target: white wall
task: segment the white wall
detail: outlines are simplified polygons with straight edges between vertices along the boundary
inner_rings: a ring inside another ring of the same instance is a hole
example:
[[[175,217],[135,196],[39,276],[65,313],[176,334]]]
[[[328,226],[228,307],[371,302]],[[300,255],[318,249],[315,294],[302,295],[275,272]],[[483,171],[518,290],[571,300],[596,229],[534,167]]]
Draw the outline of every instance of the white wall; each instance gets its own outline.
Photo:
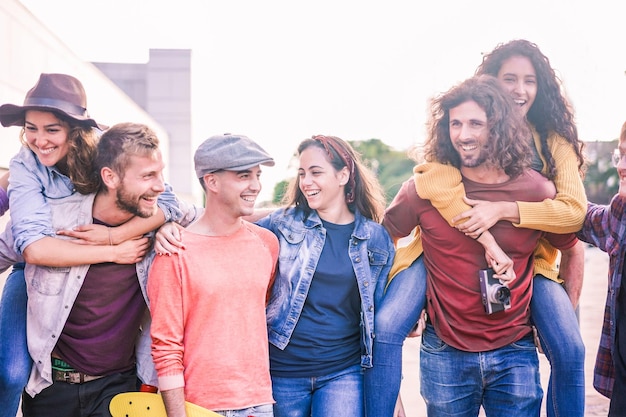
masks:
[[[21,4],[16,0],[1,0],[0,8],[0,105],[5,103],[22,104],[26,93],[37,82],[40,73],[66,73],[74,76],[82,82],[86,91],[88,111],[98,122],[109,125],[128,121],[145,123],[155,130],[161,140],[164,159],[169,163],[169,139],[165,130],[152,118],[129,98],[112,82],[92,64],[81,60]],[[18,138],[20,129],[16,127],[4,128],[0,127],[0,167],[7,167],[11,157],[16,153],[20,146]],[[106,34],[101,41],[106,42]],[[164,174],[168,179],[168,169]]]

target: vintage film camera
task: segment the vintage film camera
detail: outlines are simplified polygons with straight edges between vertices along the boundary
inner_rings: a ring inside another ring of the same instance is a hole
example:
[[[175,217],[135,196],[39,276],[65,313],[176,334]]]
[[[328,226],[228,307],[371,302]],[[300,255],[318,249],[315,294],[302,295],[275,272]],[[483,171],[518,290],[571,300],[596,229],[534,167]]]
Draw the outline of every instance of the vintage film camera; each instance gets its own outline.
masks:
[[[488,269],[480,269],[479,274],[482,301],[487,314],[492,314],[501,311],[508,310],[511,306],[511,294],[510,289],[502,284],[499,279],[493,277],[494,271],[490,268]]]

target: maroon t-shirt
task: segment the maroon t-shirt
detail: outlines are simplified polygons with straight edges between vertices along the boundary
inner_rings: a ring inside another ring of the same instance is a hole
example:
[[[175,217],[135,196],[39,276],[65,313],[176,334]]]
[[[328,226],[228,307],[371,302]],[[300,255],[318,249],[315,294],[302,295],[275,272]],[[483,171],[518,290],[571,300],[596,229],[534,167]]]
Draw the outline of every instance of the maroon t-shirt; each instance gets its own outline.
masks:
[[[490,229],[499,245],[514,262],[516,278],[509,287],[511,291],[511,309],[490,315],[486,314],[482,302],[478,271],[487,267],[482,245],[450,226],[428,200],[421,199],[417,194],[414,180],[406,181],[385,213],[383,224],[395,238],[407,236],[417,224],[421,227],[424,252],[424,260],[427,270],[427,311],[437,333],[444,342],[460,350],[475,352],[492,350],[510,344],[530,332],[529,319],[529,306],[532,293],[533,253],[539,239],[543,236],[557,249],[566,249],[574,245],[577,240],[573,234],[557,235],[530,229],[514,227],[510,222],[500,221]],[[519,177],[500,184],[481,184],[462,178],[468,198],[490,201],[541,201],[555,196],[555,186],[536,171],[529,171]]]
[[[76,369],[90,375],[106,375],[135,368],[135,346],[142,318],[146,312],[146,306],[137,277],[135,264],[125,265],[111,263],[91,264],[54,351],[54,352]]]

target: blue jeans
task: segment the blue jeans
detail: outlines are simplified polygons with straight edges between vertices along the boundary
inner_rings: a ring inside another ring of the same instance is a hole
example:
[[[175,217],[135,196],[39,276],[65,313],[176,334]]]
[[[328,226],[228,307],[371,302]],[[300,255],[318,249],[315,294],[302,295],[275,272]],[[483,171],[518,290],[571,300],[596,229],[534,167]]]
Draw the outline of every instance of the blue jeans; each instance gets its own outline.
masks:
[[[392,279],[384,294],[377,294],[375,302],[375,334],[373,348],[373,367],[364,370],[364,377],[365,412],[367,417],[392,417],[399,392],[402,378],[402,352],[404,340],[417,321],[425,303],[426,281],[426,270],[421,255],[410,267],[400,272]]]
[[[533,294],[531,304],[531,316],[539,334],[542,347],[545,354],[551,365],[551,371],[547,394],[547,401],[546,408],[548,417],[583,417],[585,401],[585,381],[584,370],[585,348],[581,335],[577,317],[563,286],[538,274],[533,280]]]
[[[227,417],[274,417],[272,404],[267,404],[265,405],[261,405],[239,410],[230,410],[214,411],[218,414]]]
[[[28,350],[26,336],[27,293],[24,275],[24,264],[16,264],[6,280],[0,301],[0,417],[16,417],[22,392],[28,380],[32,366],[32,362]]]
[[[428,417],[473,417],[478,416],[481,405],[487,416],[527,417],[540,415],[542,392],[539,373],[539,361],[535,345],[531,334],[509,345],[488,352],[465,352],[447,345],[437,336],[432,325],[428,325],[422,336],[420,352],[420,373],[421,395],[425,399]]]
[[[273,395],[276,402],[274,406],[274,416],[279,417],[363,417],[363,382],[362,369],[360,365],[355,365],[338,372],[318,377],[280,377],[272,376]]]

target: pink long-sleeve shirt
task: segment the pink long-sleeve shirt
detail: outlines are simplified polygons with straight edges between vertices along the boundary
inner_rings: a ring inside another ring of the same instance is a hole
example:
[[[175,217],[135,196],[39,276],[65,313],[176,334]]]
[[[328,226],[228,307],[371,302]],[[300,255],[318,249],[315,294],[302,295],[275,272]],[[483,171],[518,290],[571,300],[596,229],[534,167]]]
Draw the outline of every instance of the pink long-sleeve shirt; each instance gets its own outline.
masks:
[[[212,237],[185,231],[185,249],[178,255],[156,257],[148,281],[148,292],[153,320],[151,331],[153,342],[152,352],[159,379],[159,389],[164,390],[184,387],[185,400],[212,410],[242,409],[257,405],[273,403],[269,370],[268,345],[265,311],[266,294],[278,257],[278,242],[273,233],[245,221],[239,231],[228,237]]]

